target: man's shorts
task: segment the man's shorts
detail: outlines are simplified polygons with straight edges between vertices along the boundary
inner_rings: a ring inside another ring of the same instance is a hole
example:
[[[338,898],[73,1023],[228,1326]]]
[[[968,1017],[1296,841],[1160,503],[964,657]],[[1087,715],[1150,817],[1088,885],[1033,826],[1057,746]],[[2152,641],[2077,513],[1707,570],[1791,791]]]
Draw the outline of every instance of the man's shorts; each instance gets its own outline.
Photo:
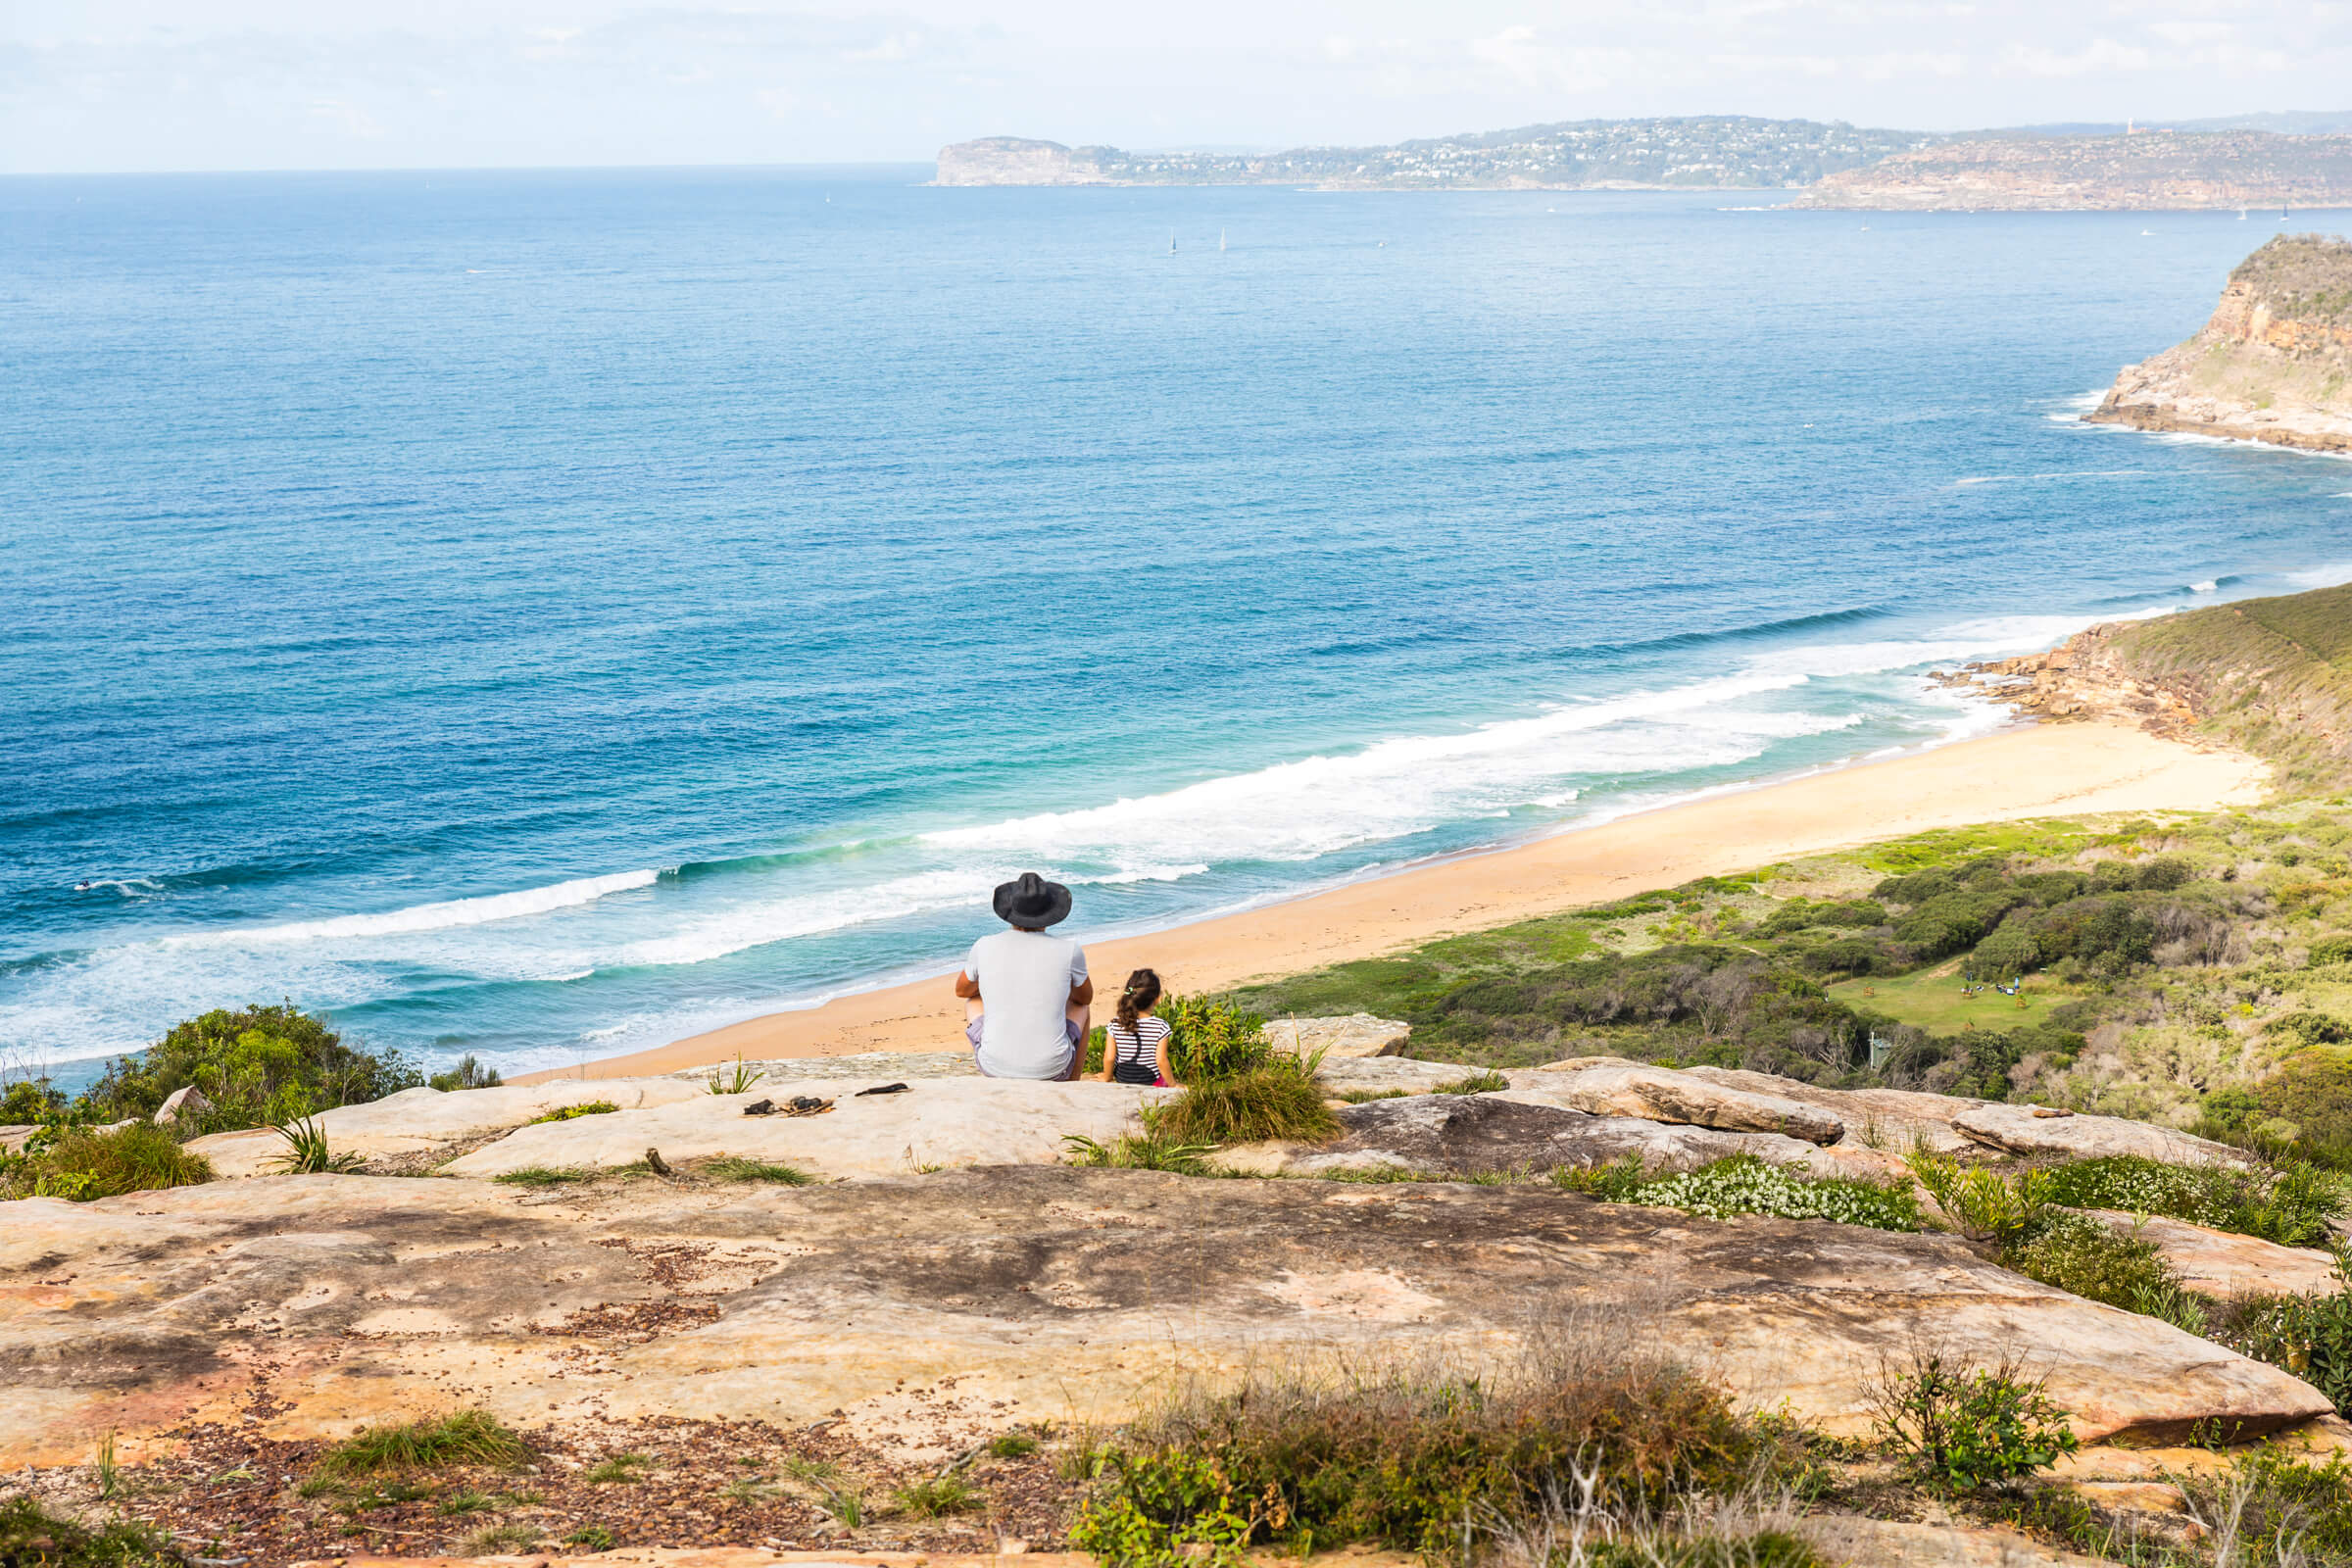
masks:
[[[1075,1078],[1083,1051],[1085,1031],[1080,1021],[1064,1016],[1065,1036],[1070,1049],[1061,1068],[1050,1081],[1067,1081]],[[991,1076],[979,1060],[985,1013],[968,1017],[966,1025],[967,1042],[974,1054],[975,1062],[984,1076]]]

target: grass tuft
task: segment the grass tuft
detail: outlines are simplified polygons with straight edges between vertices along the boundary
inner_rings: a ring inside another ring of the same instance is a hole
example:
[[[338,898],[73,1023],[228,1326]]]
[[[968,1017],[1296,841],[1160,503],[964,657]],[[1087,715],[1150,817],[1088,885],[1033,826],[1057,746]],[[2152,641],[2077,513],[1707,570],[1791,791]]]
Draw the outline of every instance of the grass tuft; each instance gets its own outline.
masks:
[[[616,1113],[619,1107],[613,1102],[606,1101],[595,1101],[558,1107],[532,1119],[528,1125],[556,1123],[592,1115]]]
[[[1464,1096],[1509,1090],[1510,1086],[1508,1078],[1500,1072],[1490,1070],[1473,1073],[1435,1087],[1432,1093]]]
[[[1161,1108],[1152,1130],[1170,1145],[1218,1146],[1265,1141],[1326,1142],[1343,1130],[1318,1087],[1297,1066],[1273,1062],[1230,1078],[1195,1083]]]
[[[178,1568],[183,1560],[163,1533],[120,1516],[97,1528],[47,1511],[35,1497],[21,1494],[0,1502],[0,1564],[29,1568]]]
[[[1172,1144],[1148,1131],[1144,1136],[1124,1135],[1105,1143],[1081,1135],[1064,1135],[1064,1164],[1085,1167],[1157,1170],[1192,1175],[1212,1174],[1204,1157],[1217,1150],[1214,1144]]]
[[[704,1161],[699,1168],[699,1173],[715,1180],[738,1182],[757,1182],[798,1187],[816,1184],[819,1179],[789,1164],[737,1156],[722,1155]]]
[[[960,1476],[952,1475],[922,1481],[897,1489],[893,1499],[899,1509],[916,1519],[935,1519],[979,1508],[985,1502],[980,1493]]]
[[[587,1168],[529,1166],[496,1176],[491,1179],[496,1183],[530,1188],[545,1188],[567,1183],[593,1180],[602,1173]]]
[[[510,1523],[492,1527],[475,1534],[465,1543],[465,1550],[471,1555],[500,1555],[525,1552],[541,1540],[541,1532],[533,1526],[517,1523]]]
[[[650,1467],[653,1462],[650,1456],[636,1452],[625,1452],[610,1456],[582,1473],[582,1479],[591,1484],[606,1485],[620,1484],[639,1485],[644,1478],[641,1472]]]
[[[56,1198],[74,1201],[86,1201],[132,1193],[202,1184],[214,1179],[213,1167],[203,1155],[186,1151],[168,1130],[142,1121],[112,1131],[71,1130],[39,1152],[7,1161],[0,1196]]]
[[[520,1437],[482,1410],[468,1409],[398,1426],[365,1428],[328,1450],[314,1469],[314,1478],[352,1478],[389,1472],[432,1469],[455,1465],[515,1466],[527,1461],[531,1452]]]
[[[348,1151],[340,1154],[332,1152],[324,1124],[314,1118],[304,1118],[277,1126],[274,1130],[288,1143],[288,1151],[270,1162],[273,1170],[285,1174],[352,1173],[365,1163],[365,1156]]]

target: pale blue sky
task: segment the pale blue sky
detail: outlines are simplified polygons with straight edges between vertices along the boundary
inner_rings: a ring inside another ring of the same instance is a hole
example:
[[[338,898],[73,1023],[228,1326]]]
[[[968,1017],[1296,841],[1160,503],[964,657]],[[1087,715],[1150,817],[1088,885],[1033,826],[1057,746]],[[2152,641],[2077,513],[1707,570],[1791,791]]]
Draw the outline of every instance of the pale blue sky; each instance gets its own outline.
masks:
[[[2269,110],[2352,108],[2352,0],[1878,3],[1873,0],[1673,0],[1544,5],[1498,0],[1291,4],[1205,0],[1150,8],[1056,0],[673,4],[653,0],[0,0],[0,172],[816,162],[927,159],[943,141],[999,133],[1146,146],[1369,142],[1583,117],[1728,112],[1937,129],[2041,121],[2190,118]]]

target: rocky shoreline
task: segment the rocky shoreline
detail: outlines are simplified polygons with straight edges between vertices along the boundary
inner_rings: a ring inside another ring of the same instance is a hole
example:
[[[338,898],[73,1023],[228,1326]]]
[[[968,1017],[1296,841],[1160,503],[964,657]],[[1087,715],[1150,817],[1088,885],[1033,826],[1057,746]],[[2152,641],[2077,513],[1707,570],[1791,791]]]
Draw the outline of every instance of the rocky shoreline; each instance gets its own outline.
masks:
[[[1948,688],[1970,692],[2004,705],[2023,717],[2048,722],[2106,720],[2132,724],[2169,740],[2190,741],[2200,720],[2195,691],[2182,682],[2143,676],[2117,657],[2114,638],[2133,623],[2116,621],[2087,628],[2055,649],[2009,659],[1971,662],[1954,671],[1931,670],[1929,678]]]
[[[2210,319],[2194,335],[2168,351],[2122,369],[2097,410],[2083,416],[2086,422],[2250,441],[2327,453],[2352,453],[2352,244],[2315,234],[2276,237],[2234,270]]]

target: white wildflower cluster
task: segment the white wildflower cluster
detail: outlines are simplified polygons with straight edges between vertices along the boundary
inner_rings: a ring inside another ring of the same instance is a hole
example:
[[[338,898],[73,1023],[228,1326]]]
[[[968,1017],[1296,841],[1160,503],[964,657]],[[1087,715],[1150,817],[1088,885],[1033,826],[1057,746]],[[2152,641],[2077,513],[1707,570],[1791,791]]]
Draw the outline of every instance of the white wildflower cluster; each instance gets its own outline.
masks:
[[[1734,1158],[1644,1184],[1632,1195],[1632,1201],[1681,1209],[1703,1217],[1721,1219],[1743,1213],[1818,1219],[1887,1230],[1914,1231],[1921,1227],[1916,1201],[1908,1192],[1850,1180],[1815,1179],[1751,1158]]]

